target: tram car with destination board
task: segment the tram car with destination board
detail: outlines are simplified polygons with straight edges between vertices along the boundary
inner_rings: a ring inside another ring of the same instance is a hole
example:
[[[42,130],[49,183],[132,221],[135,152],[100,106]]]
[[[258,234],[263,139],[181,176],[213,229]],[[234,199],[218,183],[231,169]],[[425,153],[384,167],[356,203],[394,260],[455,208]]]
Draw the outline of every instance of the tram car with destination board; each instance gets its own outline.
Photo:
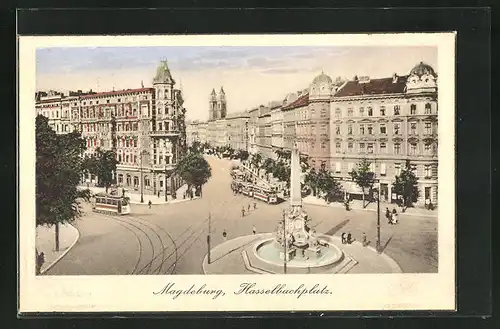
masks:
[[[260,200],[268,203],[269,204],[276,204],[278,201],[277,194],[275,189],[271,187],[271,188],[260,187],[254,186],[253,191],[253,197]]]
[[[102,193],[97,193],[94,197],[93,208],[92,206],[94,212],[109,214],[118,215],[125,215],[130,214],[131,210],[129,199],[130,198],[111,194]]]

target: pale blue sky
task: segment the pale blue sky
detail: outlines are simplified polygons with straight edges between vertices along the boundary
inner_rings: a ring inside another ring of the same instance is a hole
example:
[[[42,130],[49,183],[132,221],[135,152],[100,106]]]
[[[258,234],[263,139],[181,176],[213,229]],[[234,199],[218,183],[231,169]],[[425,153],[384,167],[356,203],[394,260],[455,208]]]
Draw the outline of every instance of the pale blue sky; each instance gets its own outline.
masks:
[[[167,59],[178,88],[182,85],[186,101],[185,106],[190,119],[205,119],[208,114],[208,97],[213,87],[217,90],[224,86],[228,102],[228,112],[237,112],[275,100],[282,100],[287,93],[308,87],[313,78],[322,71],[334,78],[338,76],[351,78],[355,75],[367,75],[373,77],[385,77],[397,73],[401,75],[407,74],[413,66],[422,61],[431,65],[437,70],[437,47],[342,47],[298,46],[270,47],[264,46],[236,47],[232,46],[218,47],[189,47],[174,46],[170,47],[90,47],[48,48],[38,49],[36,61],[37,90],[55,89],[64,91],[77,89],[103,91],[114,89],[139,88],[142,80],[146,86],[150,86],[158,64],[160,60]]]

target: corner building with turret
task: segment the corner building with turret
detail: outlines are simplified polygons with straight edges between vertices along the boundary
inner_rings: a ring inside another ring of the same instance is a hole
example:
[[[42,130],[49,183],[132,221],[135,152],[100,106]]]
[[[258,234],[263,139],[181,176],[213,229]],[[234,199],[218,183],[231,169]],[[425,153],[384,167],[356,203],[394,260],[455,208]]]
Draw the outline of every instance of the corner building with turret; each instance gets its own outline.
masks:
[[[142,188],[146,194],[170,193],[182,185],[181,179],[172,174],[178,161],[186,152],[186,139],[185,110],[181,91],[175,88],[176,83],[172,76],[166,61],[161,61],[152,82],[152,87],[145,87],[96,93],[92,92],[70,92],[68,96],[61,93],[37,93],[35,102],[36,112],[49,118],[49,123],[57,133],[66,133],[76,130],[80,131],[86,143],[87,148],[84,155],[94,155],[97,148],[108,150],[114,149],[119,163],[115,174],[117,185],[131,191],[139,192]],[[82,183],[92,185],[99,179],[91,175],[87,175],[82,178]]]

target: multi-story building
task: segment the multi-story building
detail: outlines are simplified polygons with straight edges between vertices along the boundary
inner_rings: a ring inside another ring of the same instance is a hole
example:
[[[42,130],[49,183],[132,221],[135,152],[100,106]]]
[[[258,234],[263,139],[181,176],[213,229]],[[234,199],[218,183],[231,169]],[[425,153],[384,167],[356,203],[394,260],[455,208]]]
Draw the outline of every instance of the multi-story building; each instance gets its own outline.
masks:
[[[85,155],[95,154],[97,148],[115,151],[118,162],[116,174],[117,184],[125,188],[137,190],[142,188],[146,193],[169,192],[179,187],[181,183],[180,179],[172,174],[177,161],[186,151],[186,139],[185,110],[180,90],[174,88],[175,82],[171,74],[166,61],[161,61],[153,81],[153,87],[112,91],[108,92],[70,93],[67,97],[60,94],[57,100],[40,97],[36,100],[37,113],[49,117],[49,121],[58,133],[66,133],[76,129],[81,132],[87,146]],[[93,177],[83,177],[83,182],[94,182]]]
[[[274,157],[272,147],[271,140],[272,134],[271,117],[270,108],[266,106],[260,106],[259,109],[259,115],[257,118],[257,132],[256,137],[257,143],[256,142],[257,152],[261,154],[265,157]]]
[[[271,125],[271,143],[273,155],[273,158],[276,158],[275,150],[282,150],[284,146],[283,137],[283,118],[282,103],[275,102],[270,104],[270,111],[271,117],[270,121]]]
[[[386,201],[391,201],[397,197],[390,189],[395,176],[404,168],[406,159],[410,161],[419,180],[419,188],[420,192],[419,203],[423,204],[428,199],[437,205],[437,167],[438,163],[437,154],[437,76],[433,68],[421,62],[411,70],[409,75],[399,76],[395,74],[391,77],[379,79],[371,79],[367,77],[360,77],[346,83],[332,97],[330,110],[331,114],[331,169],[337,176],[348,180],[349,174],[362,158],[367,158],[372,164],[372,170],[380,180],[381,198]],[[353,183],[346,183],[345,190],[360,190],[349,186]]]
[[[228,136],[227,140],[229,146],[235,150],[248,150],[248,122],[250,117],[248,112],[242,112],[240,113],[233,113],[226,116],[226,131],[228,132]]]
[[[311,166],[316,169],[325,168],[331,170],[335,176],[342,180],[346,191],[352,194],[358,194],[362,191],[351,182],[349,174],[364,157],[372,163],[372,169],[380,183],[382,199],[390,201],[397,197],[391,190],[392,183],[404,166],[406,159],[410,161],[419,180],[420,198],[419,205],[428,200],[437,205],[437,75],[432,67],[421,62],[413,68],[408,75],[374,79],[367,77],[356,77],[348,82],[338,78],[334,81],[323,72],[314,78],[308,88],[287,95],[283,102],[266,107],[261,105],[248,111],[248,130],[246,145],[238,136],[238,143],[231,143],[236,146],[245,144],[249,153],[253,154],[258,152],[267,157],[275,157],[274,151],[278,149],[291,149],[296,142],[301,153],[307,155]],[[232,129],[225,119],[207,122],[207,138],[212,144],[221,146],[230,144],[232,133],[222,133]],[[212,95],[217,96],[213,90]]]

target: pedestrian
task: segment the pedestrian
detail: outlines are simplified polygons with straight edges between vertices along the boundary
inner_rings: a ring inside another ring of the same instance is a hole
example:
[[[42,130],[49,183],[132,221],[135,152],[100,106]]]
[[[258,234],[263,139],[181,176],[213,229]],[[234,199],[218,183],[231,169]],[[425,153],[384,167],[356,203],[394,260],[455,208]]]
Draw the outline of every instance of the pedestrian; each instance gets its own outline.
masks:
[[[256,208],[256,202],[254,202],[253,206],[254,204],[254,211]]]
[[[160,198],[160,192],[159,190],[157,194],[158,198]]]
[[[352,244],[353,240],[352,241],[352,236],[350,232],[348,232],[347,237],[347,244]]]
[[[386,209],[385,216],[388,221],[389,225],[391,221],[391,213],[389,209],[388,208],[387,206]]]
[[[241,212],[242,213],[242,217],[246,216],[245,215],[245,209],[243,205]]]
[[[398,214],[396,213],[395,212],[392,216],[392,223],[394,224],[398,224]]]
[[[346,234],[344,231],[341,235],[341,238],[342,244],[346,244]]]
[[[250,212],[250,208],[251,208],[250,204],[248,204],[247,211]]]
[[[150,199],[148,203],[149,209],[151,209],[152,203]]]
[[[365,232],[363,232],[363,238],[362,243],[363,247],[366,247],[367,245],[367,237]]]
[[[225,228],[222,233],[223,238],[226,239],[227,237],[227,233]]]
[[[254,236],[256,233],[256,229],[255,224],[252,229]]]

